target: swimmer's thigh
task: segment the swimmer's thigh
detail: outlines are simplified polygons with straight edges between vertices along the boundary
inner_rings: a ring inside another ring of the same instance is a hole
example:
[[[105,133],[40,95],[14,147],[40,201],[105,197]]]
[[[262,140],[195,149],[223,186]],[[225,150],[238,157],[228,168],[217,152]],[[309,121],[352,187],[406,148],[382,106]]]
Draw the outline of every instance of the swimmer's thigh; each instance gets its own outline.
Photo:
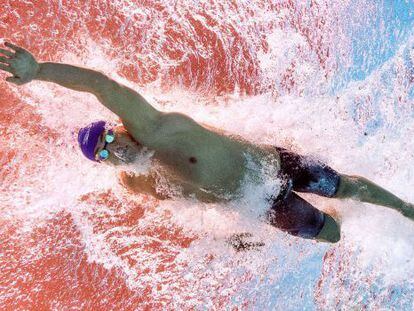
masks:
[[[281,173],[288,177],[292,182],[292,187],[293,191],[312,193],[327,197],[334,197],[338,190],[340,179],[340,174],[330,167],[320,161],[310,157],[300,155],[278,147],[277,149],[281,158]]]
[[[267,217],[270,224],[292,235],[308,239],[316,239],[331,242],[337,242],[340,236],[339,231],[340,230],[338,225],[332,217],[322,212],[293,192],[290,192],[285,199],[275,203],[273,205],[269,211]]]

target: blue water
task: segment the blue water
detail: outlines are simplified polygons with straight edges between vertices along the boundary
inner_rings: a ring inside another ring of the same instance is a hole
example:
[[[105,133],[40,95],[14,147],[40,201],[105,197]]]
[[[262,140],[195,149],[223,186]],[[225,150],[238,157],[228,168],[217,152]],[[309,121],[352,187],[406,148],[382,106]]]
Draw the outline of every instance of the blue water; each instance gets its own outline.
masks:
[[[352,65],[348,68],[342,68],[338,73],[332,86],[333,93],[340,91],[347,86],[349,82],[363,80],[387,61],[394,56],[399,47],[406,42],[407,38],[413,34],[414,18],[414,1],[409,1],[400,0],[396,1],[378,1],[375,5],[375,14],[366,14],[363,21],[352,20],[355,12],[365,8],[350,6],[347,17],[351,23],[347,29],[349,38],[352,38]]]
[[[331,96],[343,96],[342,103],[349,119],[359,133],[355,146],[363,157],[359,158],[356,153],[356,162],[367,163],[367,172],[378,169],[369,162],[377,156],[386,158],[385,154],[392,154],[392,168],[399,174],[398,170],[407,172],[411,170],[411,164],[405,160],[413,153],[411,146],[405,146],[407,139],[407,129],[403,126],[414,118],[414,108],[412,104],[414,97],[414,87],[409,77],[414,78],[413,52],[414,24],[414,1],[379,1],[374,4],[374,10],[363,14],[355,14],[366,8],[351,5],[346,13],[346,32],[351,41],[351,65],[347,68],[339,68],[331,85]],[[358,248],[342,253],[341,248],[337,248],[335,260],[329,264],[348,262],[344,270],[337,267],[333,269],[326,279],[322,291],[329,307],[337,310],[362,309],[375,310],[379,307],[383,310],[413,310],[414,306],[412,301],[413,289],[410,260],[404,261],[400,272],[398,265],[400,259],[409,254],[411,250],[393,249],[393,239],[398,243],[405,239],[411,242],[412,234],[399,228],[392,228],[391,236],[387,236],[387,229],[375,225],[368,229],[361,227],[362,233],[375,242],[361,242],[371,246],[359,252]],[[323,262],[323,253],[316,252],[311,256],[302,261],[295,271],[285,274],[279,285],[283,284],[284,288],[277,287],[271,300],[274,304],[268,310],[279,310],[282,304],[286,310],[313,310],[321,308],[321,302],[315,304],[315,289],[311,285],[316,286],[323,268],[317,262]],[[403,189],[412,183],[409,172],[402,178],[396,178],[395,189]],[[375,230],[379,231],[388,247],[384,253],[373,249],[382,247],[381,238],[377,239]],[[288,297],[296,295],[296,304],[281,303],[279,297]],[[372,260],[362,268],[359,264],[364,252],[373,252],[366,257]],[[369,216],[362,214],[361,224],[370,222]],[[354,226],[351,234],[358,237],[359,226]],[[379,77],[369,81],[369,77],[379,71]],[[380,256],[384,256],[385,263],[380,262],[383,258],[372,255],[378,252]],[[396,277],[393,281],[385,281],[387,276]],[[379,161],[385,171],[386,163]],[[400,102],[399,97],[409,96]],[[306,298],[300,299],[297,294],[301,294]],[[398,57],[402,59],[402,67],[398,61]],[[400,280],[405,273],[406,280]],[[354,18],[361,15],[362,19]],[[360,170],[359,174],[364,175]]]

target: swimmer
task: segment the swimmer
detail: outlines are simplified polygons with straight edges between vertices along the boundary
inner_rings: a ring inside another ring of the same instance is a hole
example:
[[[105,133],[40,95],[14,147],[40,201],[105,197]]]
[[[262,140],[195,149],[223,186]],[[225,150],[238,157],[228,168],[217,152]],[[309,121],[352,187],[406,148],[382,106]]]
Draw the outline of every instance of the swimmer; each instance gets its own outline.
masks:
[[[154,162],[162,169],[152,170],[147,175],[137,175],[123,171],[120,175],[120,181],[129,191],[150,194],[159,199],[164,199],[170,196],[157,190],[157,174],[162,174],[169,182],[178,186],[184,196],[192,197],[204,202],[218,202],[228,200],[239,193],[242,181],[247,173],[246,155],[258,162],[264,159],[271,159],[277,169],[274,177],[282,180],[281,191],[269,199],[269,209],[266,216],[270,224],[292,235],[308,239],[334,243],[340,241],[340,226],[334,215],[330,215],[317,209],[298,195],[298,192],[312,193],[329,198],[344,199],[351,199],[392,208],[410,219],[414,220],[414,210],[413,205],[402,200],[364,177],[341,174],[322,162],[295,153],[280,147],[254,144],[240,138],[224,134],[194,121],[191,117],[181,113],[168,113],[157,110],[146,101],[141,95],[98,71],[61,63],[45,62],[37,62],[31,53],[19,46],[6,42],[5,46],[10,49],[0,49],[0,69],[12,75],[6,78],[8,82],[20,85],[36,80],[51,82],[76,91],[88,92],[96,96],[99,101],[121,119],[123,126],[111,127],[104,121],[94,122],[79,130],[78,141],[81,151],[86,158],[97,163],[119,166],[133,163],[143,148],[153,151]],[[243,243],[243,239],[250,234],[238,234],[228,241],[237,249],[240,250],[263,245],[259,243]]]

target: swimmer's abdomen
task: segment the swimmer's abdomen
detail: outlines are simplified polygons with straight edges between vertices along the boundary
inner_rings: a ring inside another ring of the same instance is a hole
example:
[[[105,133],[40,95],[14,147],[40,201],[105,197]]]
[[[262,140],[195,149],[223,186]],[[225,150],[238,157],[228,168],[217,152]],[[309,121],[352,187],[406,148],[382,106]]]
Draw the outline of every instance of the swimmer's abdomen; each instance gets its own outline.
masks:
[[[171,119],[166,121],[160,129],[158,133],[157,139],[152,147],[156,151],[155,156],[159,159],[161,163],[167,166],[186,181],[194,183],[201,187],[208,188],[221,188],[224,190],[233,190],[236,185],[242,178],[243,174],[244,158],[241,151],[233,141],[227,137],[208,130],[201,126],[191,119],[176,113]]]

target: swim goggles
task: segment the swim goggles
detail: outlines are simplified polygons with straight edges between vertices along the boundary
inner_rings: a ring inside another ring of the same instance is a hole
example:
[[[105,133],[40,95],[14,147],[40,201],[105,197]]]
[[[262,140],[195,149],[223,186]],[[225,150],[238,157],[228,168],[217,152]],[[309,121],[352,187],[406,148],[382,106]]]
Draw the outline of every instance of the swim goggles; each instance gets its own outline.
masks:
[[[99,150],[95,155],[95,159],[98,161],[103,161],[108,159],[109,157],[109,152],[106,148],[108,144],[112,143],[115,139],[115,135],[113,131],[111,130],[107,130],[104,135],[105,143],[102,149]]]

